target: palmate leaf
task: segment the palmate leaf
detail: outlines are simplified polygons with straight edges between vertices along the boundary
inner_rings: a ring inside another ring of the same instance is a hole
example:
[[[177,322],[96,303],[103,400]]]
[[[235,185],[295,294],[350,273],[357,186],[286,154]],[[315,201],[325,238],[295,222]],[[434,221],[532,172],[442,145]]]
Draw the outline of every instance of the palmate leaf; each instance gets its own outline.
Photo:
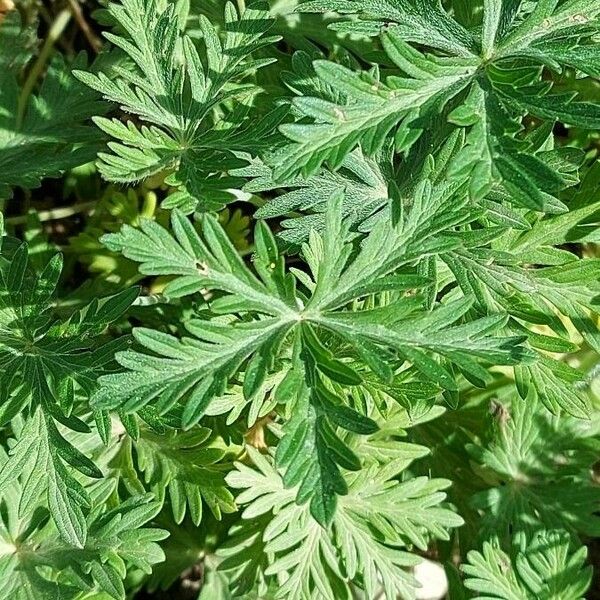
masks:
[[[317,12],[334,11],[343,14],[358,14],[369,19],[357,22],[344,22],[332,25],[333,29],[350,30],[354,28],[362,34],[378,35],[382,26],[391,23],[395,24],[408,41],[419,43],[452,54],[469,57],[477,51],[477,43],[473,35],[449,16],[437,0],[430,2],[426,0],[348,0],[318,0],[306,2],[300,6],[302,10],[308,12]]]
[[[485,2],[482,33],[469,32],[442,8],[441,3],[397,0],[340,2],[326,0],[301,4],[302,11],[337,11],[343,14],[357,14],[359,18],[340,22],[333,27],[345,33],[380,34],[385,52],[400,71],[382,79],[374,73],[356,72],[333,62],[318,61],[314,63],[319,78],[342,99],[333,101],[317,97],[299,97],[293,102],[301,121],[284,125],[280,129],[291,142],[270,159],[277,179],[284,180],[297,173],[315,174],[324,162],[334,169],[340,167],[348,153],[359,145],[366,154],[373,154],[394,136],[397,151],[407,153],[424,130],[435,129],[441,120],[466,129],[470,153],[463,154],[456,169],[472,173],[471,193],[477,198],[485,196],[495,185],[507,189],[509,202],[535,210],[553,212],[564,208],[556,197],[568,182],[545,161],[543,155],[522,132],[525,113],[552,122],[557,119],[574,126],[595,129],[600,122],[600,114],[593,103],[578,101],[575,91],[553,94],[551,82],[541,82],[542,64],[559,71],[565,64],[555,50],[553,57],[546,57],[542,49],[558,40],[575,48],[586,47],[595,29],[590,25],[600,12],[599,3],[566,2],[545,2],[530,13],[526,12],[527,3]],[[436,55],[422,53],[410,44],[416,43],[436,51]]]
[[[448,267],[465,296],[475,298],[477,308],[487,314],[503,311],[512,316],[509,326],[514,332],[526,332],[532,346],[544,352],[567,353],[575,351],[580,340],[571,338],[573,327],[594,350],[598,351],[597,306],[599,265],[595,259],[580,259],[575,253],[555,247],[566,242],[576,242],[584,236],[587,229],[583,223],[595,219],[599,209],[598,203],[593,202],[564,214],[548,216],[528,223],[528,229],[507,232],[503,237],[496,236],[492,242],[483,235],[479,241],[474,237],[470,247],[440,255],[440,259]],[[523,366],[517,369],[519,391],[524,398],[533,391],[552,412],[563,410],[575,416],[586,417],[590,414],[589,398],[573,383],[584,380],[584,374],[545,355],[535,364]]]
[[[483,467],[486,480],[494,486],[476,495],[472,504],[482,512],[481,532],[483,536],[496,535],[502,543],[514,531],[533,532],[540,528],[559,528],[596,537],[600,531],[600,519],[594,514],[600,497],[600,490],[593,480],[590,467],[595,461],[597,446],[593,436],[597,434],[597,424],[564,416],[558,418],[550,415],[531,394],[526,400],[516,397],[503,409],[505,417],[500,420],[488,444],[471,448],[473,456]]]
[[[225,23],[223,40],[212,23],[202,15],[199,22],[203,48],[202,57],[192,39],[180,31],[181,20],[176,13],[178,7],[172,3],[165,6],[157,0],[125,0],[109,3],[108,12],[121,29],[120,34],[106,33],[107,39],[127,54],[135,64],[135,69],[117,69],[116,78],[103,73],[95,74],[77,71],[77,77],[127,112],[139,117],[145,123],[139,127],[132,121],[125,124],[117,119],[96,118],[95,123],[115,140],[109,144],[110,153],[99,153],[99,167],[102,174],[111,181],[124,182],[139,181],[159,172],[174,171],[166,181],[179,189],[164,206],[178,206],[190,213],[199,205],[204,209],[213,209],[233,198],[225,190],[236,186],[236,180],[222,174],[245,163],[234,156],[234,151],[245,152],[269,145],[270,135],[283,117],[283,112],[275,111],[258,124],[249,120],[248,109],[260,88],[245,80],[249,74],[271,62],[267,59],[255,58],[251,55],[264,46],[273,43],[278,38],[266,35],[272,24],[268,12],[260,8],[246,8],[241,15],[230,1],[225,4]],[[238,100],[237,108],[220,118],[216,109],[223,109],[226,100]]]
[[[0,271],[0,387],[2,394],[1,421],[5,423],[27,405],[40,406],[50,416],[75,430],[87,427],[79,419],[71,415],[76,394],[90,395],[94,388],[96,378],[110,366],[112,354],[121,344],[116,342],[98,343],[98,338],[110,323],[119,318],[137,296],[138,289],[131,289],[101,301],[94,301],[64,321],[54,321],[52,314],[52,298],[62,268],[62,257],[56,254],[38,277],[30,268],[26,244],[21,244],[12,256],[3,251],[4,262]]]
[[[334,194],[340,190],[344,190],[343,214],[353,226],[361,224],[388,203],[388,178],[393,176],[391,156],[389,150],[384,149],[377,157],[369,158],[358,149],[348,155],[338,171],[322,170],[309,178],[294,177],[284,181],[278,181],[273,178],[272,170],[258,158],[251,165],[236,171],[236,175],[252,179],[243,189],[250,193],[270,192],[280,189],[286,190],[283,194],[269,200],[257,210],[254,216],[260,219],[271,219],[283,217],[282,225],[284,230],[278,233],[278,239],[293,246],[298,246],[307,239],[311,229],[322,231],[329,201]]]
[[[9,197],[11,187],[18,186],[30,188],[38,186],[42,178],[59,175],[66,170],[94,159],[101,146],[101,134],[87,123],[91,116],[104,114],[106,107],[98,101],[96,93],[77,81],[71,74],[71,68],[83,69],[87,66],[85,56],[78,56],[69,69],[60,55],[52,60],[38,94],[27,98],[18,83],[24,65],[34,52],[31,28],[21,28],[19,11],[12,11],[5,18],[0,29],[0,45],[3,49],[0,61],[0,197]]]
[[[422,287],[423,278],[396,273],[419,258],[455,247],[459,239],[447,237],[446,230],[475,218],[465,199],[461,205],[451,194],[436,194],[424,183],[407,216],[397,215],[397,222],[381,219],[351,260],[355,247],[347,223],[341,219],[341,196],[332,201],[323,235],[313,233],[302,251],[312,273],[287,273],[273,236],[263,223],[256,229],[255,275],[243,262],[212,216],[202,216],[200,234],[186,217],[174,210],[172,217],[173,235],[156,223],[144,222],[141,231],[128,227],[106,238],[108,245],[141,262],[142,273],[177,275],[164,290],[167,295],[178,296],[204,290],[213,294],[208,304],[213,313],[230,313],[229,317],[193,318],[185,325],[192,337],[180,338],[166,333],[144,329],[134,329],[134,336],[142,348],[117,354],[117,359],[127,371],[102,377],[102,387],[92,400],[98,409],[119,408],[131,413],[151,403],[161,412],[181,410],[183,427],[195,425],[209,410],[214,399],[221,396],[232,379],[243,376],[243,396],[250,405],[277,364],[293,355],[292,367],[274,390],[275,405],[281,402],[292,405],[287,433],[277,454],[279,463],[287,467],[286,483],[300,486],[302,498],[310,500],[314,517],[325,524],[333,517],[336,496],[347,491],[340,480],[340,468],[360,468],[360,464],[346,447],[335,428],[360,433],[373,432],[374,423],[347,405],[345,394],[331,390],[330,384],[341,385],[343,389],[361,384],[364,367],[386,381],[392,379],[393,371],[407,361],[428,380],[442,387],[455,389],[454,374],[433,357],[442,357],[481,385],[488,377],[479,360],[513,365],[529,358],[520,346],[521,337],[503,338],[492,334],[504,325],[505,317],[497,316],[453,326],[469,308],[470,302],[461,302],[424,311],[422,297],[404,297],[404,292]],[[349,303],[382,291],[392,293],[394,301],[379,308],[345,311]],[[320,339],[326,334],[350,346],[353,361],[338,359]]]
[[[19,477],[22,481],[22,494],[19,504],[19,514],[23,516],[28,514],[31,509],[43,496],[55,522],[58,531],[63,540],[72,545],[81,548],[85,545],[87,534],[84,511],[90,509],[91,505],[87,492],[69,471],[68,464],[89,477],[102,478],[102,473],[91,460],[80,452],[62,436],[51,419],[44,417],[42,410],[38,408],[35,413],[24,425],[16,443],[11,449],[8,458],[0,466],[0,484],[2,489]]]
[[[33,510],[24,518],[18,515],[17,508],[23,492],[18,486],[12,485],[4,488],[5,494],[2,503],[0,530],[0,591],[4,597],[16,600],[28,600],[34,597],[41,600],[72,599],[80,598],[82,594],[98,591],[115,600],[125,600],[126,596],[123,580],[128,568],[135,568],[149,574],[153,565],[164,560],[164,555],[157,542],[165,538],[166,531],[143,526],[157,514],[159,506],[148,496],[132,497],[115,509],[102,513],[97,511],[88,518],[89,537],[82,549],[73,549],[58,537],[55,528],[37,512]]]
[[[236,500],[245,507],[242,517],[250,522],[242,524],[242,530],[266,515],[271,515],[263,531],[255,532],[262,537],[264,548],[256,548],[270,562],[265,571],[267,578],[284,578],[284,582],[277,591],[275,598],[297,599],[318,596],[326,598],[351,598],[347,580],[365,590],[367,597],[373,597],[382,583],[387,598],[391,600],[400,594],[408,599],[414,597],[415,580],[404,569],[419,562],[419,558],[405,549],[409,543],[424,548],[430,536],[446,539],[448,535],[447,530],[460,525],[462,520],[449,510],[440,506],[446,495],[442,492],[448,484],[446,480],[408,479],[400,483],[393,478],[397,471],[377,472],[373,466],[361,474],[349,478],[349,492],[341,501],[329,528],[324,529],[311,516],[306,506],[294,503],[295,490],[287,489],[270,459],[248,448],[255,468],[240,464],[228,477],[229,485],[242,491]],[[404,449],[396,449],[395,457],[406,466],[415,455],[408,450],[409,460],[400,459]],[[252,586],[258,573],[246,572],[245,586]],[[220,567],[227,573],[235,564],[227,558]],[[238,593],[245,591],[238,580],[236,584]],[[323,570],[323,560],[329,566]]]
[[[476,593],[475,600],[582,600],[591,582],[591,568],[585,565],[587,551],[585,547],[575,547],[568,533],[562,530],[541,530],[530,536],[520,533],[515,534],[513,543],[510,553],[503,552],[496,539],[484,543],[482,552],[472,550],[468,555],[468,563],[461,567],[466,577],[465,586]]]
[[[357,73],[341,65],[321,60],[313,63],[317,75],[347,101],[341,104],[318,98],[305,97],[295,98],[294,105],[301,116],[309,117],[314,123],[301,122],[281,125],[281,130],[293,143],[284,147],[270,159],[275,167],[275,177],[280,180],[301,172],[305,175],[313,174],[326,162],[334,169],[339,167],[347,154],[359,143],[366,154],[373,154],[383,147],[389,133],[406,117],[412,118],[426,106],[436,110],[467,86],[476,69],[476,63],[465,61],[446,67],[432,64],[432,72],[417,85],[411,80],[393,76],[383,82],[368,73]]]
[[[226,487],[224,480],[228,465],[223,459],[225,452],[214,444],[208,428],[197,427],[185,432],[178,432],[168,429],[156,432],[145,426],[140,428],[136,439],[127,436],[122,440],[115,456],[107,465],[111,476],[118,477],[128,489],[148,488],[153,494],[157,501],[169,505],[175,522],[180,525],[188,513],[196,526],[202,522],[205,504],[216,519],[221,519],[223,513],[231,513],[236,509],[232,495]]]
[[[52,39],[70,10],[59,8],[38,62],[30,61],[36,41],[15,15],[2,19],[12,1],[0,0],[0,143],[10,149],[0,161],[0,206],[9,187],[33,184],[84,159],[103,132],[112,138],[97,162],[104,177],[122,184],[143,183],[88,214],[88,201],[57,210],[43,193],[44,214],[22,214],[10,204],[11,222],[31,243],[29,250],[4,236],[0,260],[0,596],[19,599],[122,600],[200,578],[201,600],[344,600],[416,598],[419,556],[433,556],[448,566],[449,597],[493,600],[580,599],[591,582],[581,545],[600,535],[598,373],[600,167],[597,163],[600,0],[193,0],[107,0],[97,14],[109,43],[91,73],[77,72],[92,91],[83,93],[54,54],[92,40],[73,3],[74,39]],[[120,281],[141,280],[145,296],[132,290],[84,304],[107,291],[81,281],[81,268],[64,271],[50,247],[83,226],[82,248],[116,290]],[[86,199],[98,193],[94,169],[70,172],[63,195]],[[83,123],[95,93],[104,95],[93,134]],[[84,248],[95,234],[107,249],[100,256]],[[55,217],[72,212],[67,229],[52,226]],[[173,535],[161,551],[166,532],[147,528],[152,521]],[[231,213],[220,208],[233,199],[242,206]],[[246,228],[256,207],[256,229]],[[20,11],[30,22],[34,5]],[[112,104],[112,120],[100,116]],[[69,295],[54,301],[55,288]],[[148,572],[166,556],[165,567]]]
[[[110,371],[114,351],[123,345],[119,341],[103,342],[98,339],[108,325],[126,310],[137,295],[137,290],[128,290],[100,302],[96,300],[64,321],[55,321],[52,315],[52,297],[60,274],[62,262],[60,255],[54,256],[38,277],[30,267],[27,246],[23,243],[12,253],[5,248],[10,245],[5,242],[2,248],[0,276],[0,419],[4,425],[21,412],[27,417],[17,436],[18,441],[0,468],[0,480],[3,484],[20,477],[25,491],[20,509],[25,515],[32,502],[36,502],[41,494],[45,493],[50,511],[64,540],[76,546],[84,546],[86,535],[84,512],[90,505],[86,492],[69,471],[70,466],[89,477],[100,478],[101,473],[91,460],[78,451],[60,432],[61,426],[80,432],[90,432],[88,424],[73,412],[79,397],[90,397],[99,375]]]

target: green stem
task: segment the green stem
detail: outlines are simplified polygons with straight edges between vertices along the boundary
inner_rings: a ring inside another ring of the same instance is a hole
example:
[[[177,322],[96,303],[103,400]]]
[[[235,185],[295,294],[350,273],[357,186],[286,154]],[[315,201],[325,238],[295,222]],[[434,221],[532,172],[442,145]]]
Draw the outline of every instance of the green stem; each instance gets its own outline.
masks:
[[[18,101],[17,116],[17,128],[21,127],[23,122],[29,98],[37,81],[45,67],[52,52],[55,42],[59,39],[71,18],[71,11],[65,8],[57,15],[52,24],[39,54],[25,81]]]
[[[73,205],[74,206],[52,209],[38,212],[37,215],[40,222],[44,222],[54,220],[59,220],[65,218],[91,210],[97,205],[97,201],[89,201]],[[5,222],[12,225],[20,225],[26,223],[28,219],[28,215],[21,215],[19,216],[11,217],[6,219]]]
[[[102,42],[95,34],[87,22],[79,4],[78,0],[68,0],[72,13],[80,29],[83,33],[90,46],[91,46],[95,53],[99,52],[102,46]]]
[[[239,11],[240,16],[243,14],[246,9],[245,0],[237,0],[238,11]]]
[[[155,214],[158,202],[157,195],[153,191],[149,191],[144,194],[143,204],[140,216],[143,218],[152,218]]]

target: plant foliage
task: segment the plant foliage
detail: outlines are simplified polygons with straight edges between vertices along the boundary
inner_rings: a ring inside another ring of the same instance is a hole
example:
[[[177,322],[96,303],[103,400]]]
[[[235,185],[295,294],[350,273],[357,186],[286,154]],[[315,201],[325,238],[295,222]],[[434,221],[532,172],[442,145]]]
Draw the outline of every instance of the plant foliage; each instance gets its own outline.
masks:
[[[162,587],[175,597],[177,582],[202,568],[199,598],[296,600],[415,599],[424,555],[445,564],[451,598],[579,600],[593,586],[587,547],[600,537],[597,460],[600,442],[598,385],[600,254],[597,148],[600,6],[597,0],[284,0],[269,2],[110,0],[90,16],[91,1],[44,11],[49,27],[35,27],[37,4],[24,0],[14,10],[0,2],[0,592],[9,599],[124,600]],[[89,66],[80,46],[104,49]]]

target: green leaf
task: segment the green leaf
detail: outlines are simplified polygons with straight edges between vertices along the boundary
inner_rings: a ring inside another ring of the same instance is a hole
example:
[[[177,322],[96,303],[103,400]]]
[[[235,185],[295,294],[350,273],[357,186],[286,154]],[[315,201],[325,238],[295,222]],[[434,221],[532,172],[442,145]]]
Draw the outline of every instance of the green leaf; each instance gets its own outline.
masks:
[[[466,576],[465,586],[474,591],[478,600],[491,599],[515,600],[524,598],[546,600],[565,598],[576,600],[582,600],[591,582],[591,567],[584,567],[587,551],[585,547],[577,547],[566,532],[559,530],[542,530],[529,537],[519,533],[515,534],[514,541],[510,554],[503,551],[496,540],[484,542],[482,552],[472,550],[468,555],[468,562],[462,569]]]
[[[332,520],[338,496],[347,493],[340,469],[354,470],[362,468],[338,429],[365,435],[375,430],[367,412],[349,405],[346,388],[361,387],[365,365],[389,380],[406,359],[423,378],[447,389],[458,389],[454,374],[441,362],[450,363],[481,386],[490,378],[478,361],[513,365],[528,361],[533,356],[519,345],[525,338],[493,336],[507,321],[502,314],[456,324],[470,309],[471,301],[448,303],[429,311],[420,296],[405,297],[406,291],[422,285],[422,277],[395,275],[402,266],[455,247],[459,239],[439,234],[474,219],[466,198],[457,203],[452,188],[435,190],[424,180],[409,212],[394,222],[382,219],[358,248],[341,214],[342,198],[338,195],[331,201],[322,235],[312,232],[302,251],[311,273],[296,277],[309,293],[305,294],[286,273],[273,236],[262,224],[257,229],[256,277],[241,260],[213,217],[203,217],[201,233],[178,210],[172,213],[174,236],[158,224],[146,221],[141,232],[130,227],[106,239],[115,248],[140,261],[146,273],[174,274],[197,278],[206,289],[226,294],[209,301],[212,311],[234,313],[226,317],[212,316],[208,310],[184,324],[192,337],[180,337],[146,328],[133,329],[139,347],[116,355],[125,372],[106,375],[92,402],[96,409],[118,408],[130,413],[152,404],[161,414],[180,413],[182,425],[188,429],[206,415],[230,412],[230,420],[248,408],[248,423],[256,423],[257,415],[287,405],[283,437],[277,455],[278,464],[285,467],[285,484],[298,487],[298,502],[310,500],[312,515],[323,524]],[[292,357],[289,385],[267,401],[267,395],[286,370]],[[384,290],[393,296],[372,308],[364,299]],[[225,390],[240,380],[242,398]],[[380,351],[379,361],[371,356]]]
[[[286,111],[275,110],[258,124],[248,116],[248,105],[261,90],[247,78],[256,70],[270,63],[271,59],[254,58],[262,47],[275,42],[279,38],[266,35],[273,23],[265,9],[248,7],[240,15],[231,2],[224,3],[225,21],[222,38],[213,24],[202,14],[199,20],[199,32],[202,39],[202,52],[194,41],[180,30],[180,21],[176,17],[177,6],[173,3],[164,10],[158,10],[155,0],[124,0],[108,4],[108,12],[118,28],[116,33],[105,33],[108,40],[127,54],[133,63],[132,69],[117,69],[116,77],[102,71],[94,74],[78,70],[75,75],[84,83],[141,120],[142,126],[130,121],[125,124],[117,119],[96,118],[95,123],[114,140],[109,145],[110,152],[99,153],[99,169],[108,180],[120,182],[134,182],[165,171],[172,173],[166,181],[178,191],[165,202],[165,207],[179,206],[189,212],[216,208],[233,199],[227,190],[236,186],[236,180],[221,174],[244,164],[233,153],[270,145],[273,132]],[[232,99],[237,102],[226,118],[218,119],[215,109],[226,108]]]
[[[513,395],[511,402],[502,408],[506,418],[500,418],[487,445],[472,448],[473,454],[487,472],[486,480],[495,486],[477,493],[472,504],[483,512],[481,529],[484,536],[496,535],[503,544],[512,531],[534,532],[538,528],[559,528],[596,536],[600,530],[600,520],[594,513],[600,493],[590,474],[589,467],[595,460],[595,451],[590,437],[594,430],[589,421],[582,421],[565,415],[559,418],[551,416],[531,394],[525,401]]]
[[[376,0],[317,0],[301,4],[301,11],[335,11],[346,14],[358,13],[364,19],[377,19],[369,23],[369,29],[365,29],[355,21],[343,22],[335,27],[343,31],[351,31],[356,29],[362,33],[372,31],[374,36],[386,24],[393,23],[395,30],[409,41],[427,45],[456,55],[471,56],[475,48],[475,41],[470,33],[449,16],[438,1],[429,2],[425,0],[408,0],[402,3],[395,0],[384,0],[380,3]]]
[[[60,53],[52,59],[37,95],[30,95],[31,90],[22,89],[19,84],[24,65],[31,56],[34,47],[31,27],[21,25],[20,11],[11,11],[5,18],[0,31],[0,46],[3,50],[0,59],[0,147],[0,197],[9,197],[10,188],[17,186],[30,188],[39,186],[42,178],[59,176],[66,170],[93,160],[101,146],[101,135],[88,123],[90,116],[103,114],[106,110],[105,105],[97,101],[97,95],[78,82],[71,74],[71,69],[85,69],[87,65],[85,57],[80,55],[68,67]]]
[[[268,199],[267,203],[256,211],[255,217],[262,219],[285,217],[282,223],[284,230],[278,233],[278,239],[297,247],[308,238],[311,229],[322,231],[330,199],[340,190],[344,190],[343,213],[352,226],[359,225],[373,213],[385,207],[388,201],[387,178],[391,176],[391,154],[388,148],[384,148],[378,155],[372,158],[365,156],[361,150],[357,149],[345,157],[338,171],[323,170],[308,178],[294,177],[281,181],[274,178],[271,169],[261,161],[257,160],[251,166],[234,171],[236,175],[253,178],[243,189],[251,193],[269,192],[283,189],[284,193],[279,196]]]
[[[299,484],[297,502],[305,502],[310,499],[310,510],[313,517],[324,526],[328,525],[334,517],[338,495],[346,495],[347,489],[339,468],[356,471],[362,467],[360,461],[336,431],[337,427],[364,435],[375,432],[378,428],[375,422],[352,409],[340,403],[340,399],[326,389],[318,379],[314,379],[309,387],[302,392],[294,407],[294,414],[285,427],[285,434],[278,446],[276,460],[278,465],[285,468],[284,482],[287,487],[293,487]]]
[[[558,119],[566,124],[591,129],[597,128],[598,116],[594,103],[579,99],[577,87],[566,85],[560,94],[551,93],[553,85],[542,79],[541,64],[560,72],[574,63],[593,74],[597,59],[585,49],[593,47],[591,23],[600,11],[596,3],[584,7],[581,2],[528,4],[517,0],[485,0],[482,26],[471,34],[437,2],[387,0],[374,2],[369,0],[303,2],[301,12],[334,12],[352,16],[332,25],[341,34],[380,35],[387,57],[377,56],[378,69],[357,73],[340,64],[316,60],[313,67],[320,82],[295,99],[296,121],[280,128],[290,142],[270,157],[276,179],[283,182],[298,174],[315,176],[324,163],[333,170],[342,167],[350,152],[358,146],[368,156],[393,143],[397,152],[418,157],[414,145],[425,135],[437,158],[439,140],[447,139],[452,127],[443,127],[445,121],[465,129],[468,145],[454,166],[454,173],[471,173],[471,195],[480,201],[497,187],[508,192],[506,199],[514,204],[539,211],[554,212],[565,209],[558,197],[560,190],[573,184],[546,163],[543,156],[523,132],[527,113],[552,123]],[[389,60],[398,68],[389,71]],[[552,43],[560,45],[552,51]]]
[[[140,428],[140,433],[136,439],[124,438],[119,451],[119,462],[112,466],[118,469],[119,478],[132,489],[143,483],[142,487],[147,486],[153,493],[158,502],[169,504],[175,522],[181,524],[188,513],[192,522],[198,526],[203,519],[204,513],[203,504],[207,506],[216,519],[220,519],[223,513],[230,513],[236,510],[232,495],[226,487],[224,481],[227,465],[224,459],[225,452],[217,447],[210,435],[210,429],[198,427],[184,432],[169,430],[154,433],[148,426]]]
[[[360,143],[366,154],[372,155],[382,148],[389,133],[404,118],[413,114],[429,104],[444,104],[449,98],[458,93],[468,84],[474,68],[470,63],[449,69],[438,68],[436,72],[430,73],[417,90],[410,80],[396,77],[385,82],[380,81],[370,75],[353,72],[343,66],[325,61],[315,61],[314,66],[318,77],[343,97],[349,98],[346,104],[338,104],[318,98],[296,98],[294,105],[300,115],[315,120],[311,125],[303,122],[281,125],[281,131],[293,143],[273,157],[276,178],[283,179],[300,172],[306,175],[312,175],[326,162],[335,170],[340,167],[346,155]]]
[[[126,569],[136,568],[148,573],[153,565],[164,560],[164,555],[157,542],[165,538],[166,532],[162,530],[142,527],[156,514],[158,507],[149,496],[141,496],[129,499],[116,508],[102,513],[98,512],[88,520],[88,537],[81,549],[69,546],[58,537],[55,529],[36,518],[33,513],[25,518],[19,518],[16,508],[23,489],[13,485],[3,489],[4,497],[0,538],[3,550],[0,560],[0,591],[4,596],[17,600],[26,600],[33,597],[48,600],[59,598],[72,600],[98,589],[108,598],[124,600],[126,596],[123,581]]]
[[[99,478],[102,474],[95,464],[68,441],[56,425],[80,432],[90,432],[88,424],[73,412],[76,396],[89,398],[95,389],[98,376],[110,370],[114,351],[122,345],[119,340],[108,342],[97,339],[111,322],[119,318],[137,296],[139,290],[131,289],[106,299],[95,300],[63,321],[53,319],[52,297],[61,272],[62,260],[60,255],[54,256],[38,276],[30,268],[26,245],[20,245],[12,256],[2,253],[5,261],[0,273],[0,388],[2,395],[0,418],[3,423],[9,422],[22,410],[28,415],[18,434],[18,441],[0,470],[0,481],[5,483],[21,476],[25,490],[22,511],[28,511],[29,503],[45,492],[50,511],[63,539],[74,546],[83,547],[86,537],[85,513],[90,505],[86,492],[70,472],[69,466],[88,477]]]
[[[448,538],[447,529],[461,525],[461,519],[440,505],[445,495],[442,490],[449,484],[445,480],[409,479],[401,483],[391,478],[398,472],[390,470],[386,476],[373,469],[349,478],[348,495],[340,497],[337,510],[329,528],[324,528],[310,515],[306,506],[297,506],[294,502],[295,492],[285,488],[281,478],[269,459],[248,448],[256,469],[240,463],[227,479],[231,486],[240,490],[238,502],[245,507],[243,528],[249,527],[262,515],[271,515],[264,530],[257,532],[265,542],[264,556],[270,562],[264,573],[270,578],[286,576],[284,584],[278,589],[277,598],[305,598],[316,592],[342,598],[348,593],[347,577],[370,597],[383,585],[390,599],[398,594],[411,595],[417,582],[404,569],[418,563],[419,559],[407,550],[407,539],[421,547],[429,536]],[[328,569],[323,569],[322,560],[327,560]],[[257,577],[257,573],[248,572],[247,577]]]

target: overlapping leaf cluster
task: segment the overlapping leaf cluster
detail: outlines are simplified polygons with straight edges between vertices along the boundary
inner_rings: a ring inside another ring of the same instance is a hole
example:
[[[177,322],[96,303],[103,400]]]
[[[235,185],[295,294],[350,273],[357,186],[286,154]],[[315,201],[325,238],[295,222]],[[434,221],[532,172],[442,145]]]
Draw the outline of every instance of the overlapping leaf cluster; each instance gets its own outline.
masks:
[[[29,188],[36,187],[44,177],[56,176],[68,169],[94,159],[101,146],[101,135],[88,122],[91,117],[106,112],[106,107],[98,101],[97,95],[76,80],[59,54],[50,64],[39,93],[33,95],[31,87],[24,78],[23,73],[35,50],[35,33],[32,26],[22,26],[18,11],[7,14],[0,30],[0,148],[0,198],[7,199],[11,187],[18,186]],[[86,58],[82,55],[76,58],[74,66],[78,68],[86,68]]]
[[[138,0],[129,0],[121,4],[111,3],[108,8],[111,18],[121,27],[121,34],[106,33],[107,39],[127,54],[134,64],[132,68],[116,68],[116,79],[101,73],[76,72],[77,77],[127,112],[140,118],[144,124],[139,127],[132,122],[125,124],[118,119],[95,118],[96,124],[115,141],[109,143],[110,152],[99,153],[99,170],[111,181],[133,182],[161,172],[172,171],[169,181],[178,191],[168,199],[167,206],[193,211],[198,204],[213,209],[230,199],[227,189],[234,187],[238,181],[224,173],[242,164],[234,153],[269,147],[270,135],[282,117],[277,110],[258,124],[248,118],[248,105],[260,89],[250,81],[245,81],[247,75],[273,61],[268,58],[256,59],[252,56],[264,46],[276,42],[278,37],[265,35],[273,24],[267,11],[249,8],[241,17],[232,3],[225,3],[225,21],[223,42],[215,26],[202,14],[198,23],[204,47],[202,59],[193,40],[182,32],[187,16],[183,10],[178,15],[178,3]],[[218,113],[232,100],[237,104],[225,118]]]
[[[61,304],[61,254],[40,269],[25,244],[4,235],[0,260],[0,422],[4,449],[0,461],[0,587],[9,597],[84,598],[95,592],[122,599],[146,581],[151,588],[169,585],[200,559],[205,573],[200,598],[349,599],[363,597],[415,598],[414,568],[426,552],[445,563],[452,597],[579,600],[591,585],[584,540],[600,537],[596,464],[600,438],[596,376],[600,263],[597,257],[600,170],[587,136],[600,125],[594,79],[600,75],[598,50],[600,3],[594,0],[453,0],[324,0],[264,3],[120,0],[100,12],[110,50],[90,72],[79,58],[73,63],[76,79],[52,63],[38,94],[17,98],[31,37],[14,16],[0,26],[0,40],[10,40],[10,51],[0,53],[0,119],[0,185],[28,187],[88,159],[100,134],[86,125],[64,128],[56,101],[64,90],[78,122],[90,116],[110,140],[96,163],[104,179],[131,186],[152,177],[162,206],[104,228],[103,252],[139,273],[140,290],[125,289],[105,299]],[[257,223],[241,246],[230,239],[222,206],[235,200]],[[23,152],[35,165],[22,169]]]

